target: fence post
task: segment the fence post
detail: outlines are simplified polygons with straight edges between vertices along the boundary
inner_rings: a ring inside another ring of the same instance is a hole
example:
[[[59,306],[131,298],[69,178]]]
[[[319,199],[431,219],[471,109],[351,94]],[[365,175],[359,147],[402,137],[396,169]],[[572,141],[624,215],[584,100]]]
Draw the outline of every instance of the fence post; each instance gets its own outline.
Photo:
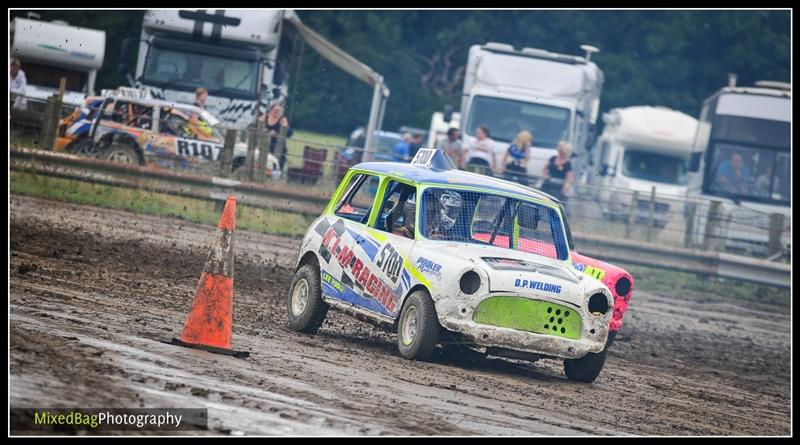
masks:
[[[255,152],[257,140],[258,137],[263,124],[260,120],[254,129],[252,126],[248,131],[247,151],[245,161],[245,175],[244,179],[248,181],[252,181],[254,163],[255,161]]]
[[[638,191],[634,191],[632,197],[629,209],[626,228],[626,239],[630,239],[631,229],[635,221],[635,217],[636,211],[638,207]]]
[[[60,77],[59,88],[57,96],[55,97],[51,119],[51,130],[50,139],[48,142],[48,148],[51,150],[55,150],[59,127],[59,123],[61,116],[61,109],[66,87],[66,77]]]
[[[655,196],[656,198],[656,187],[652,186],[651,190],[650,203],[647,225],[647,231],[646,238],[648,242],[652,241],[652,237],[654,222],[654,218],[656,203]]]
[[[259,183],[265,183],[265,169],[267,162],[269,150],[272,142],[272,133],[267,130],[266,134],[259,138],[259,152],[257,166],[257,171],[255,175],[256,181]]]
[[[224,144],[219,157],[220,159],[220,168],[219,175],[224,178],[230,178],[232,171],[232,162],[237,133],[235,129],[228,129],[225,134]]]
[[[695,202],[686,202],[686,214],[685,229],[684,246],[688,248],[692,245],[692,241],[697,205]]]
[[[704,250],[710,250],[713,246],[715,251],[716,242],[711,239],[716,237],[715,233],[718,226],[720,217],[719,217],[721,206],[721,202],[715,200],[711,201],[708,218],[707,218],[703,243]]]
[[[770,215],[769,237],[768,252],[768,257],[770,257],[782,251],[781,241],[784,223],[784,215],[782,214],[774,213]]]
[[[278,159],[279,170],[282,176],[282,172],[284,165],[281,164],[281,159],[283,159],[285,164],[287,156],[288,149],[287,138],[288,127],[281,126],[278,137],[277,145],[275,151],[277,155]]]
[[[230,178],[231,175],[233,154],[237,134],[236,130],[231,129],[227,129],[225,135],[224,144],[219,156],[220,167],[219,176],[223,178]],[[224,209],[225,201],[217,199],[214,202],[215,213],[221,213]]]

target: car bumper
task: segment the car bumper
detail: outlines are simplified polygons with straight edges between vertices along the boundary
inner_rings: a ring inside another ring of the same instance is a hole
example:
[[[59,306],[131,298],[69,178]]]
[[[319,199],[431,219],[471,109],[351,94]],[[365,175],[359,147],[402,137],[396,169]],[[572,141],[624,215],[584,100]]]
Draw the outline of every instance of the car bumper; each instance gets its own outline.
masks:
[[[579,358],[590,352],[600,352],[604,348],[608,334],[611,310],[602,316],[587,316],[576,308],[571,308],[574,314],[580,314],[580,323],[571,339],[561,335],[555,335],[542,332],[533,332],[534,328],[520,326],[514,327],[496,325],[502,323],[484,320],[481,322],[475,321],[483,319],[479,315],[481,303],[494,296],[494,295],[479,300],[475,305],[463,304],[450,308],[445,305],[439,309],[444,313],[444,317],[440,317],[440,322],[444,328],[457,333],[466,339],[482,347],[494,347],[560,358]],[[537,303],[557,304],[543,300],[531,300]],[[542,323],[549,323],[547,319],[532,323],[537,326]],[[525,297],[507,297],[521,299]],[[526,317],[522,317],[524,323]]]

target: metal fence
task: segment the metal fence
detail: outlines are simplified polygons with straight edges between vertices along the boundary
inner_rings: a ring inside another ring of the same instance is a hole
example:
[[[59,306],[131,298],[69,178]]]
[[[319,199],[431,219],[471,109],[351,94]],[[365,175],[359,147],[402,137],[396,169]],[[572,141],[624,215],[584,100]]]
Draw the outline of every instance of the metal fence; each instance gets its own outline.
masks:
[[[774,261],[791,262],[791,216],[763,213],[727,202],[671,196],[659,193],[657,188],[643,192],[575,183],[568,194],[565,205],[572,230],[580,233],[649,244],[730,253]],[[349,167],[365,159],[364,148],[348,147],[295,137],[287,137],[285,131],[269,132],[262,127],[252,126],[243,131],[228,130],[219,156],[214,162],[190,164],[181,172],[210,177],[215,176],[260,184],[321,196],[329,196]],[[72,112],[73,107],[62,106],[55,97],[45,103],[28,98],[28,110],[12,110],[11,123],[12,145],[36,148],[50,148],[58,131],[57,121]],[[523,181],[535,187],[541,183],[541,178],[523,177]],[[160,170],[165,165],[154,158],[149,164]],[[37,119],[38,110],[45,114]]]

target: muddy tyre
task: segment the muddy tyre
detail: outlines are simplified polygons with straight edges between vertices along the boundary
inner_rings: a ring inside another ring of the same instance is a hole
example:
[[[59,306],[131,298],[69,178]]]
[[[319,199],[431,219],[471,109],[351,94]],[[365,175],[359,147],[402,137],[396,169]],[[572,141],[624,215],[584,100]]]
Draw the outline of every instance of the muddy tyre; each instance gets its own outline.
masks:
[[[440,326],[436,315],[435,306],[430,296],[424,291],[416,291],[409,296],[405,302],[397,324],[397,341],[400,354],[404,358],[412,360],[425,360],[429,358],[438,342]]]
[[[287,305],[289,328],[295,331],[312,334],[316,333],[326,317],[328,307],[321,298],[320,270],[314,265],[306,263],[296,272],[291,285]]]
[[[140,159],[136,150],[132,147],[128,145],[114,144],[103,151],[101,155],[102,159],[125,164],[136,165],[140,165]]]
[[[565,374],[570,380],[587,383],[593,383],[599,375],[603,368],[609,344],[608,341],[605,347],[600,353],[588,353],[582,357],[577,359],[568,359],[564,360],[564,370]]]

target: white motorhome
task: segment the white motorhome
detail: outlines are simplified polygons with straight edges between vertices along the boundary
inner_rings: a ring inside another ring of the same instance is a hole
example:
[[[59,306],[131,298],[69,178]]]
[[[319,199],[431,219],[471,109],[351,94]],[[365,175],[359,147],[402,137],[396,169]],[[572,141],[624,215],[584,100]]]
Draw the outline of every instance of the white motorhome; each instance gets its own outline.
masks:
[[[447,136],[447,131],[451,128],[459,129],[460,121],[460,113],[456,112],[451,113],[449,121],[445,121],[445,113],[441,112],[434,112],[432,115],[430,128],[428,134],[427,147],[434,148],[438,142]]]
[[[586,57],[559,54],[540,49],[524,48],[518,51],[508,44],[490,42],[484,45],[473,45],[469,51],[461,108],[462,132],[466,147],[473,145],[476,128],[484,124],[490,129],[491,137],[495,142],[493,149],[495,165],[500,166],[508,146],[520,131],[527,130],[533,134],[533,148],[527,168],[528,175],[539,176],[550,157],[556,154],[555,148],[560,139],[573,143],[575,158],[573,164],[577,172],[586,160],[586,155],[593,138],[603,81],[603,72],[589,59],[596,48],[585,45]]]
[[[205,108],[221,119],[223,127],[241,129],[254,122],[259,104],[263,106],[282,94],[282,70],[276,61],[285,10],[147,10],[144,16],[136,66],[134,83],[137,87],[147,89],[153,98],[188,103],[195,102],[195,89],[202,86],[210,92]]]
[[[655,220],[658,225],[665,225],[669,218],[670,202],[662,198],[683,198],[687,192],[688,175],[687,168],[697,127],[697,120],[689,115],[663,107],[642,106],[613,109],[602,116],[605,126],[595,145],[592,155],[592,165],[588,178],[590,184],[601,186],[600,202],[605,216],[621,215],[626,218],[629,212],[630,199],[614,199],[621,190],[639,193],[639,201],[636,205],[644,210],[650,207],[650,196],[654,186],[656,190]]]
[[[689,179],[689,197],[699,201],[694,223],[696,228],[694,241],[699,245],[722,245],[726,249],[761,254],[766,252],[772,215],[782,215],[784,227],[791,227],[791,137],[791,84],[768,81],[755,82],[755,87],[738,87],[733,76],[729,85],[720,89],[704,101],[694,144]],[[717,220],[723,222],[711,230],[713,239],[706,239],[706,226],[712,201],[719,201],[720,211]],[[790,242],[790,231],[783,231],[782,246],[788,246]]]
[[[27,80],[26,97],[44,100],[58,92],[61,78],[66,78],[66,88],[62,103],[81,107],[87,95],[94,95],[94,89],[97,73],[103,64],[105,49],[106,35],[104,31],[71,26],[62,21],[48,22],[16,17],[10,24],[10,57],[20,58]]]

